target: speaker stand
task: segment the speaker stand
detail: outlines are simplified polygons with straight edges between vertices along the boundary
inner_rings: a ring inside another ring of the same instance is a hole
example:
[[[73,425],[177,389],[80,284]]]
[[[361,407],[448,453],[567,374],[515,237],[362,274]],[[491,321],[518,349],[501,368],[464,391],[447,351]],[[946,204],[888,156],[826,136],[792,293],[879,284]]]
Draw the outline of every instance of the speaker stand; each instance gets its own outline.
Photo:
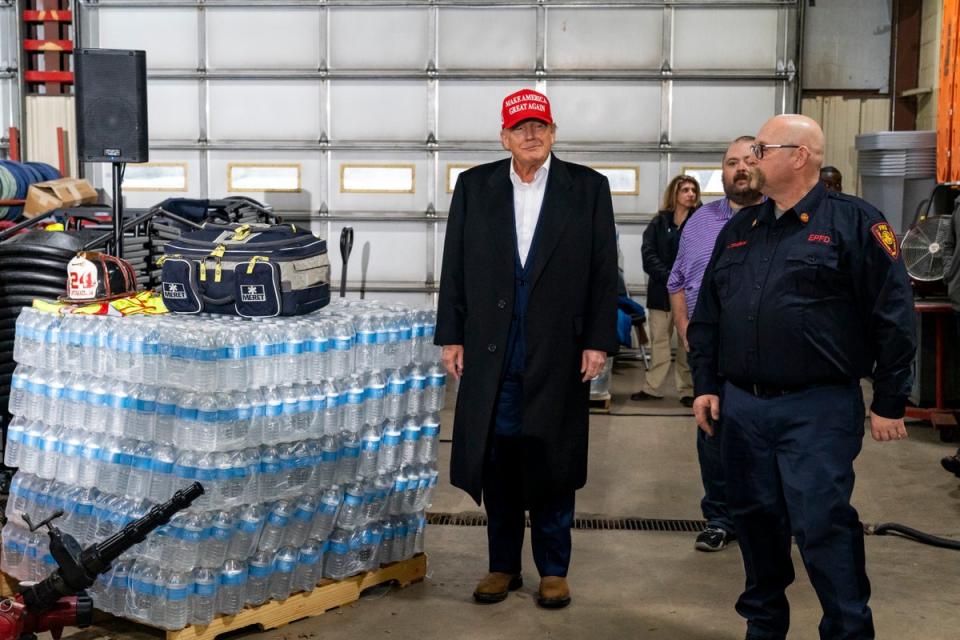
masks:
[[[112,167],[113,199],[113,241],[111,254],[119,258],[123,258],[123,201],[122,192],[123,170],[123,163],[119,163],[113,162]]]

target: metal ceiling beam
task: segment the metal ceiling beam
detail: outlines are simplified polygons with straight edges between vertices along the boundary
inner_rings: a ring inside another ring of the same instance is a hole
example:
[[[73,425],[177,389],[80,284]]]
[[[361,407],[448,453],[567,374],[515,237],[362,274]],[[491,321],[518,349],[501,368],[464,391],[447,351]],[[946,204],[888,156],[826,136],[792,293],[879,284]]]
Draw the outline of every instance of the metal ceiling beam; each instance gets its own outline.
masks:
[[[148,72],[148,78],[154,80],[181,80],[186,79],[207,80],[481,80],[531,79],[544,80],[659,80],[724,82],[751,81],[788,81],[792,75],[778,69],[701,69],[679,70],[649,69],[605,70],[564,70],[560,69],[536,71],[529,69],[437,70],[358,70],[296,69],[290,70],[226,69],[213,70],[207,69],[158,69]]]
[[[151,140],[150,145],[151,150],[242,151],[376,151],[421,153],[466,151],[475,152],[503,152],[502,146],[498,142],[468,141],[455,141],[431,143],[412,141],[385,142],[381,141],[339,141],[325,142],[306,140],[253,140],[207,141],[203,142],[192,140]],[[691,153],[722,153],[726,148],[728,142],[676,143],[664,145],[656,142],[592,142],[588,141],[570,142],[558,141],[554,147],[558,152],[573,153]]]
[[[535,7],[539,6],[573,8],[580,7],[601,8],[606,7],[617,8],[640,7],[658,8],[668,6],[683,8],[746,8],[780,6],[796,6],[797,0],[327,0],[156,0],[148,4],[151,8],[204,6],[209,8],[226,7],[238,8],[249,7],[352,7],[360,6],[391,7],[427,7],[444,6],[465,8],[498,6],[521,7]],[[88,9],[122,7],[143,7],[145,3],[140,0],[79,0],[79,7]]]

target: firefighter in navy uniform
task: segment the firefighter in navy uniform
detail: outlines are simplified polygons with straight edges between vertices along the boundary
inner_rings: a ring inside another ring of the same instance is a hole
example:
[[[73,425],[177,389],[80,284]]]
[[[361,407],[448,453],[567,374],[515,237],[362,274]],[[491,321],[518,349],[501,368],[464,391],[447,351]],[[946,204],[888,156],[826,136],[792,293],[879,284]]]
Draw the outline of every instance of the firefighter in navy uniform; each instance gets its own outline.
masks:
[[[751,182],[769,198],[765,203],[741,210],[721,232],[709,263],[688,333],[695,384],[695,412],[699,426],[711,434],[711,422],[722,417],[725,430],[722,448],[730,511],[739,537],[746,575],[746,587],[736,609],[747,621],[747,639],[784,639],[790,622],[785,590],[794,578],[790,544],[792,533],[823,610],[819,636],[825,640],[874,639],[861,522],[850,501],[854,483],[853,462],[862,447],[865,413],[860,378],[872,377],[874,390],[870,414],[872,437],[881,441],[906,438],[903,417],[910,386],[916,341],[912,293],[894,233],[877,209],[860,199],[827,191],[818,179],[823,153],[823,132],[814,121],[799,115],[775,116],[760,129],[753,150],[759,161]],[[719,380],[725,380],[720,404]]]

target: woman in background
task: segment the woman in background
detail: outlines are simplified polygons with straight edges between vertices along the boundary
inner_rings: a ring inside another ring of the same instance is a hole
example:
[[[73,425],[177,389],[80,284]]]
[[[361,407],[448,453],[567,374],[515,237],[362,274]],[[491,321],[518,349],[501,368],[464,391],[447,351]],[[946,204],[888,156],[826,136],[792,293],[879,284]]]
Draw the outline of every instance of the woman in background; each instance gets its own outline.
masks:
[[[636,401],[663,398],[662,387],[671,366],[671,338],[675,332],[666,285],[678,251],[681,232],[687,219],[701,204],[699,184],[695,178],[681,174],[672,179],[665,191],[661,209],[658,214],[648,225],[643,235],[642,250],[643,269],[648,274],[647,293],[647,311],[649,322],[652,366],[646,373],[644,385],[641,390],[631,395],[631,399]],[[674,374],[678,396],[684,406],[691,407],[693,402],[693,386],[685,350],[681,347],[677,349],[676,365]]]

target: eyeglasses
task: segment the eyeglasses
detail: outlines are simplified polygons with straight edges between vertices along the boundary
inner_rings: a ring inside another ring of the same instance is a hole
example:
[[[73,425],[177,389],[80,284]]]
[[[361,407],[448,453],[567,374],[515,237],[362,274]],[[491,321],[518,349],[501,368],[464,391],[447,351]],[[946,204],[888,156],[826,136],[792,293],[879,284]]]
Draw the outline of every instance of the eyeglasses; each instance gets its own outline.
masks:
[[[766,144],[758,143],[750,146],[751,150],[758,160],[763,159],[766,149],[787,148],[799,148],[803,145],[789,144]]]

